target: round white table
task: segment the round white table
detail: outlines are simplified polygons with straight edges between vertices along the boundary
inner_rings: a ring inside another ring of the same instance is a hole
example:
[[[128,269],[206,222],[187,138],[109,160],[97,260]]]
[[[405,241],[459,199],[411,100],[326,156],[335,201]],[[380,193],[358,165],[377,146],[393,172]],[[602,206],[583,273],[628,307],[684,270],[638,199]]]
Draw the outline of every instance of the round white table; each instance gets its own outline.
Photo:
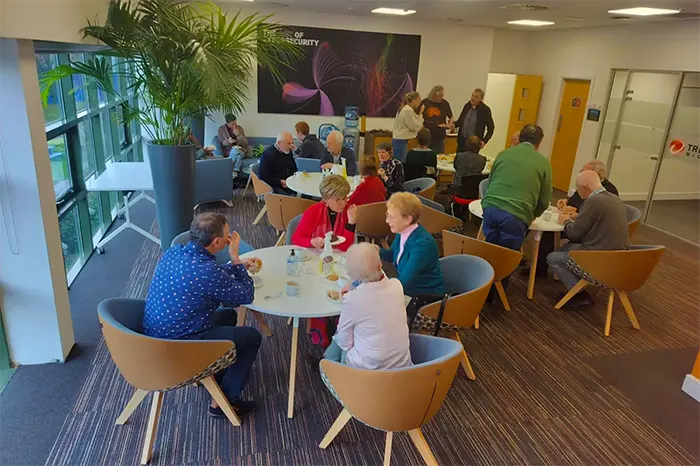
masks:
[[[455,173],[456,171],[454,167],[454,161],[452,162],[447,161],[438,159],[437,167],[437,171],[451,173]],[[483,175],[489,175],[491,171],[491,167],[493,163],[494,159],[487,157],[487,162],[482,172]]]
[[[299,276],[286,276],[286,262],[291,246],[282,246],[255,250],[240,257],[259,257],[263,263],[261,271],[256,275],[261,281],[261,285],[256,289],[254,302],[243,307],[260,313],[291,318],[293,323],[288,402],[288,417],[293,418],[299,323],[300,319],[340,316],[341,305],[331,301],[326,297],[326,291],[331,290],[340,291],[339,286],[324,279],[319,270],[319,261],[320,251],[308,249],[309,259],[299,263]],[[288,281],[298,282],[301,292],[296,296],[287,296],[286,285]],[[336,261],[336,273],[344,274],[345,268]],[[245,320],[244,311],[239,313],[239,325]],[[270,335],[266,325],[258,319],[266,334]],[[344,253],[336,252],[337,257],[342,257]]]
[[[528,285],[527,295],[529,299],[533,298],[537,264],[540,244],[542,238],[543,232],[555,232],[555,249],[559,249],[561,241],[561,233],[564,229],[563,225],[559,224],[557,220],[559,214],[552,212],[552,216],[550,220],[546,220],[541,216],[535,219],[530,226],[529,230],[534,232],[534,240]],[[480,199],[469,204],[469,212],[473,215],[483,219],[483,211]],[[481,227],[476,239],[484,239]]]
[[[323,178],[322,173],[317,172],[313,173],[307,173],[308,176],[301,175],[300,172],[296,172],[298,173],[286,179],[287,187],[295,191],[298,197],[304,195],[316,198],[321,198],[319,187]],[[359,177],[347,177],[352,193],[359,183]]]

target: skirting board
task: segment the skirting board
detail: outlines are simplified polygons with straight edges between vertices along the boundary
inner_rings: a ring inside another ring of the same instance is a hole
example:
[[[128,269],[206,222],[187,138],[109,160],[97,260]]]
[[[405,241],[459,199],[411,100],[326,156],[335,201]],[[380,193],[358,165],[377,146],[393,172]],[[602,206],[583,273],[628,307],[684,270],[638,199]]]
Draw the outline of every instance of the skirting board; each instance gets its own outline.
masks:
[[[656,200],[695,200],[700,199],[700,193],[694,192],[663,192],[659,193],[655,193],[653,199]],[[648,194],[646,193],[624,193],[624,192],[619,195],[625,201],[646,201]]]
[[[685,378],[684,382],[682,386],[682,390],[697,401],[700,402],[700,379],[697,378],[690,374],[687,374]]]

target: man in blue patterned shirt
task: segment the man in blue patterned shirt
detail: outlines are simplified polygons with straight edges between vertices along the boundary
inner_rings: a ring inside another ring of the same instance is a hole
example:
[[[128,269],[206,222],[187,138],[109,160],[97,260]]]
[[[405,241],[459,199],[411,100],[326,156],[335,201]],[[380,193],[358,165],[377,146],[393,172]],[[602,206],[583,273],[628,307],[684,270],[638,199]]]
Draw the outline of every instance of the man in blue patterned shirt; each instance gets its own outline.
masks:
[[[143,321],[144,333],[155,338],[178,339],[229,340],[236,344],[237,360],[230,367],[216,374],[216,379],[239,417],[244,417],[255,410],[255,402],[242,400],[240,396],[258,352],[262,338],[256,329],[249,327],[236,327],[236,312],[233,308],[254,302],[254,284],[246,269],[252,267],[254,259],[240,260],[239,255],[240,236],[236,232],[230,233],[226,217],[215,213],[205,213],[195,217],[190,228],[190,241],[184,245],[175,245],[168,249],[158,263],[148,293]],[[231,263],[220,266],[215,263],[215,254],[228,247]],[[225,414],[213,401],[208,412],[213,416],[221,417]]]

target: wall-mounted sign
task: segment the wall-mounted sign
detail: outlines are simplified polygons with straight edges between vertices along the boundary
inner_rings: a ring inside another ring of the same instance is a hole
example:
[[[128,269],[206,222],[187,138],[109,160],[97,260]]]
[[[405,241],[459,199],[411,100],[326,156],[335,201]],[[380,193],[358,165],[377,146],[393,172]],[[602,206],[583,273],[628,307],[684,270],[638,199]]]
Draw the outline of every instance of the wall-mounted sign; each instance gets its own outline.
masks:
[[[581,99],[578,97],[574,97],[572,101],[572,107],[576,108],[581,106]]]
[[[682,140],[678,139],[673,139],[669,144],[669,151],[672,155],[676,156],[680,156],[684,155],[688,157],[696,159],[700,159],[700,145],[696,144],[689,144]]]

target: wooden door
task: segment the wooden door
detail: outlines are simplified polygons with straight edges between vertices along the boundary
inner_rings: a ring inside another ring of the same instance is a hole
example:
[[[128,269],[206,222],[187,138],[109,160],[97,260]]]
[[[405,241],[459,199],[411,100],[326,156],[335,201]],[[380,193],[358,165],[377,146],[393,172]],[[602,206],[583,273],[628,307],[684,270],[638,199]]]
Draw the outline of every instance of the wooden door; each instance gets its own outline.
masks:
[[[590,81],[565,79],[563,92],[560,104],[559,117],[554,141],[551,153],[550,162],[552,167],[553,183],[554,188],[566,192],[568,191],[574,166],[582,125],[586,112],[586,108],[590,87]]]
[[[537,120],[540,100],[541,96],[543,80],[542,76],[532,75],[517,75],[516,78],[512,105],[504,149],[509,147],[511,135],[520,130],[525,124],[536,124]]]

